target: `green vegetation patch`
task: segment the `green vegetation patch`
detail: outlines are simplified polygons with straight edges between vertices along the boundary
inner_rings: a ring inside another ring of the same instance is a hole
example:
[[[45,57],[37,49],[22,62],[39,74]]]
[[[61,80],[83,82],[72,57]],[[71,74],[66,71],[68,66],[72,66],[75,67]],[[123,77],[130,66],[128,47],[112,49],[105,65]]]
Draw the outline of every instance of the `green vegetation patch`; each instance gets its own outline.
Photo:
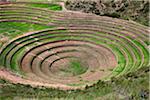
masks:
[[[72,74],[74,76],[82,74],[86,72],[88,68],[85,66],[79,61],[71,61],[67,68],[65,69],[60,69],[67,74]]]
[[[62,6],[61,6],[57,4],[29,4],[29,6],[34,7],[42,8],[46,8],[50,10],[59,11],[63,10],[62,9]]]
[[[34,24],[23,22],[4,22],[0,23],[1,28],[0,26],[0,34],[6,36],[7,36],[12,39],[13,38],[17,36],[22,35],[24,33],[33,31],[40,30],[47,28],[52,28],[50,26],[46,26],[42,25]]]

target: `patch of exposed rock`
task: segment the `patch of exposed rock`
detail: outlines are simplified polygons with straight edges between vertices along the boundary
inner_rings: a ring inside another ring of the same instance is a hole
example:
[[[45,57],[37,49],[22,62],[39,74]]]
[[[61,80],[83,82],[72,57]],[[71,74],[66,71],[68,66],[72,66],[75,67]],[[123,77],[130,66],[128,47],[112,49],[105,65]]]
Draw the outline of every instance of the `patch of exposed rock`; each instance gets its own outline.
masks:
[[[97,15],[113,17],[118,18],[127,19],[125,20],[130,20],[130,19],[138,22],[144,25],[147,25],[148,27],[149,18],[148,13],[149,15],[149,1],[147,0],[68,0],[66,3],[66,8],[69,10],[79,11],[89,13],[93,13]]]

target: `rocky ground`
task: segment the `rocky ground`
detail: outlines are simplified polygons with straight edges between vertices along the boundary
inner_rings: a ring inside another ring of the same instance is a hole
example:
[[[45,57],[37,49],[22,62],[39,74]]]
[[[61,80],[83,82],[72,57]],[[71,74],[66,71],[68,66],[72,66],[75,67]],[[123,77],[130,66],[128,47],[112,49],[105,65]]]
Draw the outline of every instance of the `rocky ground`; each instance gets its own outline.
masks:
[[[97,15],[106,16],[108,16],[118,18],[129,20],[133,20],[145,25],[148,26],[149,18],[148,14],[149,12],[149,1],[147,0],[68,0],[66,3],[66,8],[70,10],[86,12],[87,13],[93,13]]]

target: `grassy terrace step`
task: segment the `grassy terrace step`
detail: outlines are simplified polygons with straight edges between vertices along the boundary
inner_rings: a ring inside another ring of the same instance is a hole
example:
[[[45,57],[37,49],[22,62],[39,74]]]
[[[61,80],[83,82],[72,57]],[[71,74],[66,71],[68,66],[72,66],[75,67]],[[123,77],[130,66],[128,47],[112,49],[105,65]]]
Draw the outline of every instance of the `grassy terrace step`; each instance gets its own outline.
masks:
[[[5,18],[6,16],[6,19],[8,15],[10,17],[16,16],[17,17],[22,16],[26,16],[28,18],[33,18],[31,17],[36,18],[40,20],[50,20],[50,18],[46,18],[35,14],[34,15],[31,13],[21,13],[23,14],[19,13],[9,13],[7,14],[1,14],[1,18]]]
[[[0,8],[0,12],[4,13],[8,14],[6,13],[10,13],[13,12],[11,13],[19,12],[17,13],[21,12],[24,13],[22,12],[27,13],[31,13],[43,16],[44,17],[45,16],[49,17],[48,16],[54,15],[52,14],[58,15],[60,15],[55,12],[51,10],[48,10],[36,8],[23,6],[0,6],[1,10]]]
[[[37,64],[40,65],[40,64]],[[38,62],[39,63],[39,62]],[[50,78],[49,78],[50,79]],[[57,80],[57,79],[56,79]]]
[[[9,15],[13,14],[12,15],[14,14],[18,14],[19,16],[19,13],[21,17],[21,14],[26,14],[27,15],[28,14],[30,16],[39,16],[46,19],[47,18],[53,17],[50,15],[52,14],[45,14],[45,11],[44,13],[39,10],[40,11],[34,11],[34,13],[32,9],[31,12],[29,9],[29,11],[25,9],[24,10],[18,9],[2,9],[4,10],[0,10],[1,14],[1,16],[2,16],[6,15],[4,16]]]
[[[83,45],[79,44],[81,45],[78,44],[74,45],[76,44],[64,45],[62,45],[54,46],[50,48],[44,48],[42,47],[49,45],[50,45],[50,43],[48,44],[44,44],[37,47],[33,47],[35,48],[29,51],[24,54],[24,57],[21,58],[23,58],[29,54],[34,50],[36,50],[40,48],[42,48],[44,49],[42,50],[40,49],[40,51],[36,51],[38,52],[34,53],[35,55],[32,60],[31,63],[31,67],[32,65],[32,63],[36,57],[42,54],[47,51],[50,51],[49,53],[50,54],[44,55],[48,57],[42,59],[44,60],[43,61],[47,59],[49,57],[55,55],[62,53],[73,52],[80,51],[81,52],[82,51],[83,53],[82,49],[81,50],[79,49],[78,51],[78,47],[83,48],[85,49],[85,47],[88,51],[89,49],[92,50],[92,48],[94,52],[99,53],[101,53],[91,47],[87,45],[86,45],[81,44]],[[60,51],[55,53],[51,52],[51,49],[53,51],[54,50],[61,49],[59,48],[63,49]],[[57,42],[60,43],[65,41],[57,41],[56,44]],[[89,52],[85,51],[83,52],[88,53]],[[78,42],[82,42],[80,41],[75,41]],[[73,48],[70,48],[71,47]]]
[[[18,15],[20,16],[14,15],[12,16],[5,16],[0,18],[0,20],[7,19],[12,19],[10,20],[15,19],[19,19],[17,20],[22,19],[30,20],[33,21],[31,20],[38,21],[44,23],[48,23],[47,20],[41,19],[42,18],[32,17],[30,15],[30,17],[23,15],[25,16],[21,15],[23,16]]]
[[[149,60],[145,58],[149,58],[149,53],[146,45],[140,40],[138,42],[138,39],[133,39],[130,37],[126,37],[133,41],[130,42],[132,42],[138,47],[136,48],[141,48],[139,49],[141,53],[142,51],[142,55],[144,59],[144,63],[143,66],[148,64]]]
[[[13,49],[14,46],[18,45],[15,43],[7,45],[4,49],[7,49],[10,50]],[[1,63],[3,63],[3,60],[2,60],[5,54],[6,54],[6,51],[4,52],[3,51],[1,53],[2,58],[1,58]],[[15,40],[13,42],[17,42],[22,39],[17,39],[17,41]],[[28,36],[25,37],[27,40]],[[13,25],[13,24],[10,24],[10,25]],[[18,25],[21,25],[21,24],[18,24]],[[15,24],[15,23],[14,23]],[[37,28],[38,28],[38,27]],[[41,27],[42,28],[42,27]],[[25,30],[26,31],[26,30]]]
[[[59,55],[59,54],[64,54],[64,53],[79,52],[79,51],[83,53],[83,51],[82,50],[73,50],[71,49],[71,50],[61,51],[54,54],[53,52],[53,53],[46,57],[45,60],[46,60],[46,58],[50,57],[50,56],[55,56],[55,54],[58,54]],[[34,60],[34,58],[37,58],[35,57],[33,58],[33,60],[31,61],[31,67]],[[41,62],[39,62],[39,64],[38,63],[39,67],[41,67],[41,64],[40,64]],[[54,48],[51,48],[51,49],[58,49],[54,47]],[[82,45],[82,47],[86,47],[86,46]],[[84,51],[84,53],[88,53],[88,52]],[[80,46],[80,45],[76,45],[76,46]],[[64,46],[65,48],[66,46]],[[63,49],[63,46],[62,46]],[[75,46],[75,45],[74,45]],[[69,46],[68,46],[69,47]],[[88,46],[87,46],[88,47]],[[59,47],[58,47],[59,48]],[[37,55],[38,56],[38,55]],[[71,56],[70,57],[71,57]],[[43,60],[44,61],[44,60]],[[42,69],[41,70],[42,70]]]
[[[15,37],[23,34],[24,33],[32,31],[39,30],[47,28],[53,28],[50,26],[45,26],[36,24],[32,24],[25,22],[0,22],[0,27],[1,25],[0,31],[1,33],[0,34],[5,36],[9,37],[9,39],[15,38]]]
[[[141,30],[139,31],[147,32],[148,29],[147,27],[139,25],[141,26],[138,25],[140,24],[134,23],[133,25],[133,22],[125,21],[127,20],[118,21],[118,19],[111,18],[105,17],[92,16],[91,18],[88,18],[94,21],[98,20],[101,21],[111,21],[106,23],[110,23],[111,25],[112,21],[114,25],[118,25],[124,27],[129,27],[130,28],[131,27],[136,30]],[[75,20],[82,20],[84,22],[86,17],[82,16],[83,17],[78,17],[74,14],[75,15],[71,14],[73,15],[69,14],[71,15],[68,14],[68,16],[66,16],[64,15],[63,17],[63,13],[61,17],[58,17],[63,20],[72,20],[70,19]],[[67,14],[67,12],[65,13]],[[89,21],[88,19],[87,21]],[[145,30],[146,28],[147,30]],[[71,18],[72,17],[74,18]]]
[[[30,20],[22,19],[2,19],[1,21],[0,19],[0,23],[5,22],[21,22],[22,23],[23,22],[31,24],[35,24],[45,26],[47,26],[52,27],[50,26],[54,27],[54,25],[50,23],[44,23],[37,21]]]
[[[145,26],[134,22],[132,20],[131,22],[129,21],[123,20],[119,21],[118,19],[114,18],[105,17],[93,16],[94,15],[90,16],[89,14],[88,18],[89,16],[91,20],[92,18],[92,21],[96,19],[98,21],[104,21],[111,24],[112,22],[114,25],[118,25],[122,27],[133,28],[133,29],[141,31],[141,33],[143,33],[148,36],[148,27]],[[75,20],[80,19],[85,20],[86,16],[79,17],[75,15],[78,13],[70,14],[67,15],[69,16],[64,16],[69,12],[63,12],[66,14],[61,14],[63,15],[59,18],[62,19],[66,20],[64,19],[69,20],[70,19]],[[89,21],[88,19],[87,21]],[[64,17],[66,18],[63,18]]]
[[[135,53],[137,59],[137,61],[141,53],[141,56],[143,55],[140,49],[136,44],[132,42],[132,39],[129,39],[125,37],[120,37],[118,36],[118,38],[125,39],[127,44],[129,43],[129,44],[131,44],[129,45],[131,48],[134,47],[133,51],[134,50],[134,53]],[[105,32],[103,31],[104,33],[102,34],[106,35]],[[115,34],[114,37],[117,37]],[[141,52],[140,54],[137,53]],[[113,36],[113,34],[111,34]],[[132,45],[130,46],[130,45]],[[131,47],[131,46],[133,46]],[[145,50],[147,50],[145,49]],[[86,30],[85,30],[86,31]],[[97,31],[98,31],[98,30]],[[136,46],[136,47],[135,46]],[[135,49],[135,50],[134,49]]]
[[[148,65],[149,61],[149,60],[145,58],[149,58],[149,53],[146,47],[139,43],[138,41],[134,40],[133,40],[136,45],[140,47],[143,52],[143,53],[145,60],[145,65]]]
[[[133,24],[131,23],[131,25]],[[128,27],[128,25],[126,27]],[[133,27],[134,28],[135,26]],[[138,28],[136,29],[137,30]],[[76,20],[78,20],[76,19]],[[82,16],[81,16],[82,17]],[[68,19],[67,20],[68,20]],[[130,25],[130,24],[129,24]]]
[[[84,23],[81,21],[77,21],[79,20],[74,21],[60,20],[58,21],[56,20],[57,25],[60,26],[58,25],[62,25],[66,26],[71,24],[72,26],[76,26],[74,25],[78,26],[93,27],[104,27],[102,28],[114,31],[119,31],[117,33],[118,35],[125,32],[126,31],[131,33],[129,34],[136,35],[137,35],[139,39],[142,39],[148,41],[148,38],[139,32],[138,32],[134,30],[132,32],[132,28],[124,29],[118,28],[118,26],[113,25],[110,23],[108,24],[104,22],[102,22],[96,23],[99,21],[95,22],[93,23],[95,24],[90,24],[90,22],[85,21]],[[126,32],[125,35],[127,35]],[[118,29],[120,30],[115,30]],[[93,22],[92,20],[91,22]]]
[[[15,39],[10,42],[10,43],[13,43],[13,42],[19,42],[21,40],[22,41],[22,39],[25,39],[25,40],[28,39],[29,37],[32,38],[32,35],[36,35],[41,33],[48,32],[50,30],[38,31],[38,32],[34,32],[34,34],[27,35],[23,37],[17,38],[17,40]],[[11,46],[8,44],[6,47],[4,47],[4,50],[7,46]],[[15,22],[16,23],[16,22]],[[31,36],[31,37],[30,36]],[[17,44],[16,44],[17,45]]]
[[[118,38],[124,38],[127,39],[127,41],[129,41],[130,44],[132,43],[132,46],[133,46],[133,43],[136,46],[136,48],[138,48],[139,49],[138,52],[141,52],[141,57],[143,54],[140,48],[139,48],[139,46],[136,45],[133,41],[133,39],[132,38],[129,38],[129,36],[125,34],[126,36],[123,36],[122,34],[119,34],[118,32],[120,31],[117,32],[117,31],[116,32],[113,32],[111,30],[110,31],[106,31],[106,30],[101,30],[101,32],[107,33],[108,34],[108,32],[110,33],[112,33],[112,36],[114,34],[114,36],[118,36]],[[139,42],[140,44],[144,45],[142,41]],[[90,30],[95,30],[96,31],[96,30],[99,31],[99,30],[96,29],[90,29]],[[74,28],[69,28],[69,29],[74,29]],[[145,51],[147,51],[145,47]],[[137,51],[135,50],[135,54]],[[148,52],[147,55],[148,55]],[[89,27],[90,28],[90,27]],[[83,29],[83,28],[82,28]],[[117,34],[118,33],[118,34]],[[123,36],[123,37],[122,36]],[[142,43],[141,43],[142,42]],[[128,44],[128,43],[127,43]],[[139,50],[140,50],[140,51]]]
[[[31,7],[44,8],[51,10],[57,11],[61,11],[62,9],[62,7],[60,5],[56,4],[27,4],[27,6]]]
[[[58,4],[54,4],[50,3],[52,4],[46,3],[39,3],[27,2],[29,3],[25,2],[15,2],[12,4],[17,5],[24,5],[30,7],[43,8],[50,10],[59,11],[63,10],[62,9],[62,6]]]
[[[30,9],[22,8],[24,9],[18,8],[1,8],[0,12],[4,14],[15,13],[29,13],[36,14],[40,16],[40,15],[44,17],[46,16],[47,17],[52,16],[54,14],[56,13],[51,12],[47,11],[49,12],[45,11],[43,11],[38,9],[32,10],[34,9]],[[34,11],[34,12],[33,13],[33,11]],[[46,14],[46,12],[47,12],[47,13]]]
[[[71,70],[75,70],[74,76],[75,76],[75,74],[79,75],[77,76],[80,77],[80,74],[87,71],[85,70],[88,68],[83,69],[79,68],[82,66],[76,65],[78,66],[73,66],[74,68],[71,69],[71,68],[70,69],[68,68],[68,71],[67,69],[65,70],[61,70],[64,71],[69,72],[69,70],[71,71]],[[70,58],[78,58],[79,60],[79,57],[69,56],[62,56],[62,57],[58,59],[54,59],[54,61],[51,61],[53,62],[48,66],[51,67],[52,67],[52,64],[53,64],[59,60]],[[57,80],[55,81],[59,81],[59,78],[62,80],[60,81],[64,80],[62,81],[68,80],[69,79],[65,79],[67,78],[61,79],[63,77],[56,76],[51,73],[49,73],[47,74],[53,78],[51,79]],[[70,80],[73,81],[74,77],[68,77],[66,77],[70,79],[69,80]],[[76,72],[77,70],[81,70],[77,72]],[[73,65],[68,66],[71,67],[73,67],[71,66]],[[80,80],[78,77],[79,81],[80,81]],[[73,51],[72,53],[74,53]],[[56,79],[54,78],[56,78],[58,79]],[[81,73],[81,71],[82,71],[82,72]]]
[[[62,6],[58,4],[50,4],[46,3],[48,4],[44,3],[46,4],[38,3],[21,3],[23,4],[19,3],[14,3],[10,6],[20,6],[20,5],[23,6],[35,8],[39,8],[44,9],[56,11],[61,11],[62,10]],[[11,5],[5,5],[8,6],[9,6]],[[4,6],[6,6],[4,5],[2,5]]]
[[[79,50],[76,48],[77,49],[70,49],[66,50],[58,51],[54,53],[51,53],[47,55],[46,56],[40,63],[40,65],[39,63],[40,69],[43,64],[45,60],[46,62],[46,60],[50,58],[49,57],[61,54],[65,53],[78,52],[88,54],[88,51],[80,50]],[[91,47],[87,45],[63,45],[61,46],[53,47],[48,50],[54,50],[59,48],[63,48],[74,47],[75,48],[75,47],[79,47],[79,46],[83,48],[90,49],[91,49]],[[37,56],[41,55],[41,54],[45,52],[43,51],[41,52],[40,52],[35,56],[33,58],[31,62],[31,67],[33,64],[33,62]],[[92,50],[95,52],[100,53],[95,50]],[[46,50],[45,49],[45,51],[46,51]],[[41,69],[41,70],[42,70],[43,69]]]
[[[38,22],[42,24],[47,24],[52,22],[54,21],[50,18],[40,18],[40,16],[30,16],[25,14],[19,15],[21,14],[11,14],[13,15],[8,15],[2,16],[1,15],[0,20],[17,20],[15,19],[21,20],[25,20],[26,21],[27,19],[27,23],[29,21],[34,22]]]
[[[96,16],[95,18],[91,18],[91,20],[96,23],[98,22],[100,26],[100,22],[110,23],[107,25],[112,24],[116,25],[114,26],[125,27],[129,28],[136,30],[141,32],[139,33],[143,33],[141,35],[145,34],[147,36],[149,35],[147,33],[148,31],[142,29],[135,25],[133,26],[134,25],[130,26],[131,23],[132,25],[131,21],[130,24],[128,21],[128,23],[125,21],[124,20],[120,21],[120,22],[115,19],[112,19],[112,20],[108,18],[108,20],[106,20],[107,18],[105,20],[105,16],[104,18],[100,18],[98,17],[96,20]],[[63,20],[67,20],[65,21],[68,22],[73,20],[75,21],[73,22],[78,21],[78,23],[85,23],[83,22],[87,23],[86,22],[88,23],[92,21],[89,20],[85,20],[85,18],[84,17],[80,17],[74,16],[74,20],[72,17],[71,19],[72,14],[70,17],[71,18],[66,18],[67,16],[62,17],[58,18],[63,21]],[[99,18],[99,20],[97,19]],[[112,25],[111,27],[113,27]]]
[[[34,18],[29,18],[21,16],[18,17],[14,16],[9,16],[11,17],[4,18],[0,18],[0,22],[24,22],[34,24],[36,24],[48,26],[55,26],[50,22],[41,20]]]
[[[11,39],[16,37],[17,36],[22,35],[22,34],[30,31],[41,30],[47,28],[52,28],[50,26],[46,26],[35,24],[33,24],[25,22],[0,22],[0,27],[1,25],[0,31],[1,33],[0,34],[7,36]]]
[[[81,44],[77,44],[75,45],[75,44],[71,44],[71,45],[59,45],[59,46],[54,46],[50,48],[46,48],[48,44],[49,45],[50,43],[45,43],[45,44],[42,44],[32,48],[33,48],[26,52],[25,52],[24,57],[21,57],[24,58],[25,56],[34,50],[38,48],[43,48],[43,50],[41,51],[36,52],[36,55],[34,56],[33,61],[36,56],[41,55],[43,52],[49,51],[54,49],[63,48],[65,47],[65,48],[74,47],[73,51],[75,50],[75,51],[79,51],[75,49],[76,47],[78,48],[78,47],[83,47],[88,49],[92,49],[93,48],[87,45],[81,45]],[[55,41],[54,43],[56,42],[57,43],[57,42],[64,42],[60,40],[60,41]],[[96,52],[99,53],[97,50],[94,49],[93,51],[94,51]],[[59,53],[63,53],[63,51],[60,51]],[[45,48],[41,47],[44,46]],[[79,41],[76,41],[76,42],[79,42]],[[55,54],[52,54],[52,55],[55,55]],[[82,50],[79,50],[82,51]],[[31,65],[32,65],[32,62]],[[81,41],[80,41],[81,42]],[[53,42],[52,42],[53,43]],[[66,50],[67,51],[67,50]],[[86,51],[85,51],[86,52]],[[57,54],[57,53],[56,53]]]
[[[131,23],[130,24],[128,23],[130,25],[134,26],[136,24],[140,30],[142,26],[143,27],[146,28],[144,26],[134,23],[135,24]],[[28,8],[27,6],[26,8]],[[67,17],[66,15],[65,17]],[[97,16],[97,18],[98,18],[98,17]]]

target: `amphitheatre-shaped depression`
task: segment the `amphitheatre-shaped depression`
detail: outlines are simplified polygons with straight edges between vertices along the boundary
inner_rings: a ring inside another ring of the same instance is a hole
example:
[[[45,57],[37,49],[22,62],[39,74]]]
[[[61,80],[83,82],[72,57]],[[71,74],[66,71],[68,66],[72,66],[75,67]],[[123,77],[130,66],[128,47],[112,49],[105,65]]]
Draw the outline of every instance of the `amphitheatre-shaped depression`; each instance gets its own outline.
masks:
[[[88,84],[92,84],[100,79],[104,80],[108,79],[113,76],[119,76],[124,74],[138,69],[144,66],[148,65],[148,56],[149,56],[147,48],[148,34],[148,28],[144,26],[140,25],[136,23],[107,17],[101,17],[89,14],[85,14],[72,12],[57,12],[51,11],[47,13],[52,14],[39,17],[37,14],[38,21],[37,19],[33,20],[25,18],[29,16],[32,17],[32,14],[26,13],[30,12],[29,8],[25,8],[20,12],[14,8],[11,9],[4,6],[1,9],[10,10],[15,9],[12,14],[9,14],[2,11],[4,16],[10,16],[7,18],[1,18],[0,22],[18,21],[14,18],[13,14],[16,10],[17,15],[24,16],[20,13],[25,11],[26,17],[21,17],[16,16],[21,21],[38,24],[53,25],[54,28],[28,33],[22,36],[18,37],[11,41],[2,48],[0,52],[0,64],[7,68],[25,75],[25,78],[35,81],[44,82],[52,84],[58,84],[74,86],[84,86]],[[44,10],[35,9],[34,16],[35,18],[35,13],[44,12]]]

